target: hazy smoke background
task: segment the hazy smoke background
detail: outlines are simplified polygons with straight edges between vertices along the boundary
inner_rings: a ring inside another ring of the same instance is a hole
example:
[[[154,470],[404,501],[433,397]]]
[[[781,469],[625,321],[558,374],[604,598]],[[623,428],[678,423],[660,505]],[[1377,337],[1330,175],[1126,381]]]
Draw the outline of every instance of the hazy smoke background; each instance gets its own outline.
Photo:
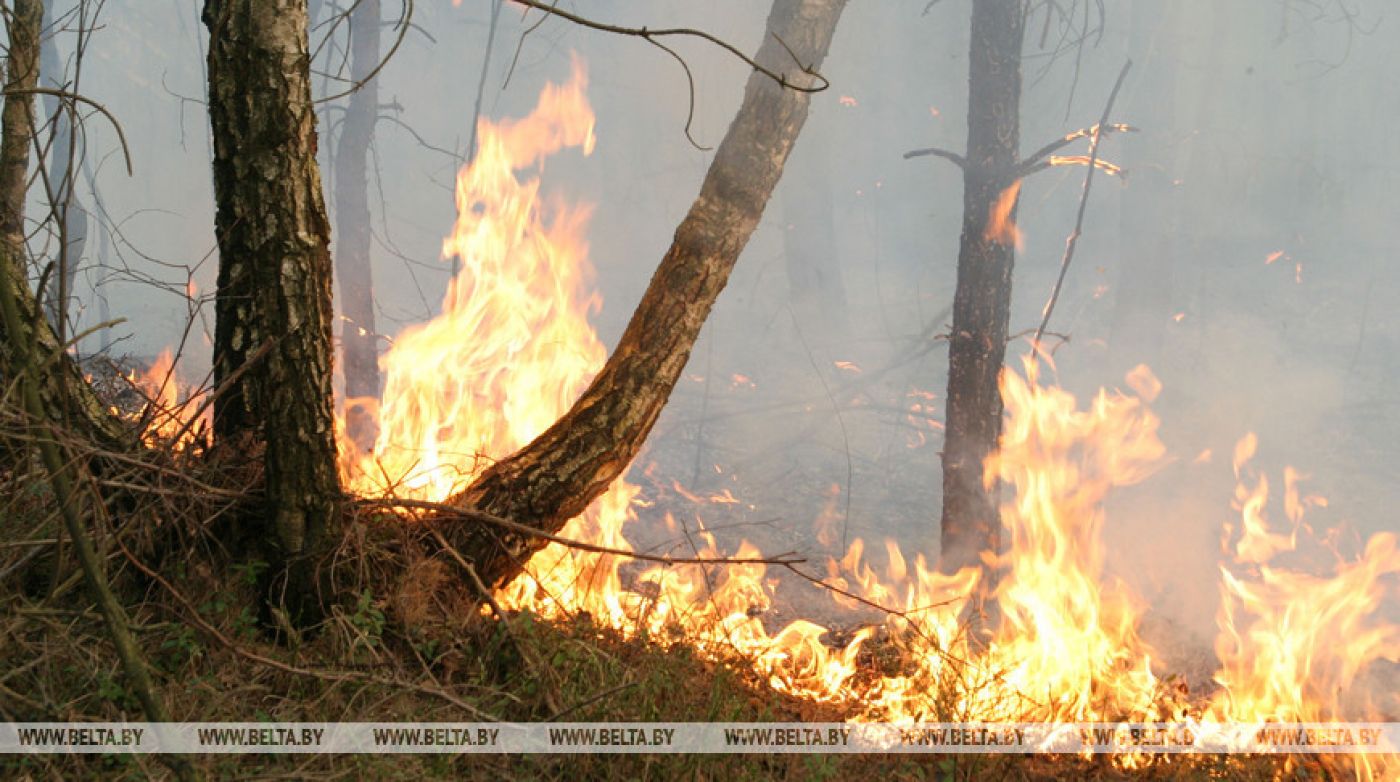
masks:
[[[1144,361],[1163,379],[1162,434],[1176,460],[1161,476],[1116,498],[1109,533],[1116,566],[1157,606],[1208,628],[1213,616],[1219,529],[1232,518],[1230,453],[1245,431],[1256,431],[1274,490],[1273,518],[1282,521],[1281,466],[1296,464],[1333,503],[1313,516],[1321,530],[1344,520],[1358,536],[1395,527],[1400,404],[1393,391],[1400,352],[1397,167],[1392,149],[1400,98],[1393,82],[1400,25],[1385,0],[1130,0],[1088,10],[1088,40],[1078,48],[1085,3],[1067,20],[1034,15],[1027,28],[1022,152],[1096,121],[1120,67],[1135,61],[1113,115],[1143,132],[1106,141],[1101,156],[1130,170],[1126,181],[1097,180],[1079,249],[1050,330],[1071,337],[1056,353],[1060,381],[1082,398]],[[692,489],[732,488],[762,518],[780,517],[807,536],[834,483],[842,494],[836,510],[850,537],[898,537],[910,548],[936,553],[940,439],[907,408],[932,393],[932,419],[941,419],[947,353],[935,337],[948,329],[961,215],[961,176],[943,160],[901,158],[911,148],[964,148],[969,2],[851,3],[825,68],[833,87],[819,96],[775,199],[712,318],[651,448]],[[79,327],[99,322],[98,295],[124,323],[112,352],[151,355],[177,339],[189,314],[183,292],[188,268],[203,295],[212,292],[216,266],[202,64],[205,33],[191,2],[108,1],[88,52],[80,90],[116,113],[132,146],[136,175],[125,176],[111,129],[95,119],[86,126],[86,158],[113,241],[105,259],[90,227]],[[567,78],[571,51],[588,62],[599,146],[589,159],[567,152],[546,164],[545,188],[596,204],[589,239],[604,307],[596,323],[605,342],[614,344],[711,160],[682,133],[689,105],[684,74],[668,56],[645,43],[545,21],[509,6],[502,15],[482,106],[488,118],[528,112],[543,82]],[[376,275],[381,331],[389,335],[436,312],[449,267],[439,248],[453,221],[452,180],[466,151],[491,4],[419,1],[405,43],[380,77],[384,110],[375,145]],[[1080,196],[1083,168],[1064,166],[1037,175],[1023,187],[1013,333],[1035,328],[1053,281]],[[594,2],[577,9],[609,23],[703,28],[750,52],[758,47],[768,3],[731,0],[708,3]],[[743,65],[701,42],[675,41],[695,76],[693,137],[704,146],[720,142],[748,76]],[[208,366],[212,304],[198,313],[183,372],[193,378]],[[334,133],[342,101],[324,112],[321,131]],[[333,71],[341,54],[327,47],[315,64]],[[328,33],[324,3],[313,42]],[[71,57],[72,35],[60,33],[59,45]],[[343,85],[318,77],[323,94]]]

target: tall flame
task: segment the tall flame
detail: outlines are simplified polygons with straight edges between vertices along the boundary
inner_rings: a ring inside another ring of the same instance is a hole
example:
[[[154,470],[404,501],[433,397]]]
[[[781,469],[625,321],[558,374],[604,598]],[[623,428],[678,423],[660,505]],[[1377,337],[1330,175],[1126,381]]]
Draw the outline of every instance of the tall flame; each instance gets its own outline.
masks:
[[[204,391],[198,391],[181,400],[182,390],[188,391],[188,387],[183,387],[175,370],[176,362],[171,348],[165,348],[146,372],[138,374],[133,372],[129,379],[147,399],[141,415],[146,427],[142,435],[143,442],[150,447],[169,447],[180,451],[195,443],[197,439],[212,428],[212,413],[204,402]],[[199,421],[193,420],[198,413]]]
[[[391,490],[402,496],[441,499],[462,486],[492,458],[504,456],[528,442],[559,417],[602,363],[606,353],[585,318],[600,303],[584,285],[590,272],[582,229],[589,209],[541,198],[539,178],[521,174],[565,147],[593,148],[594,115],[585,98],[586,75],[579,65],[567,85],[547,85],[530,117],[514,122],[480,122],[479,152],[472,164],[459,172],[456,189],[458,216],[454,232],[443,244],[444,256],[460,259],[461,271],[449,283],[441,315],[427,324],[405,330],[381,361],[386,381],[379,414],[380,434],[370,458],[361,458],[349,447],[342,448],[342,469],[349,483],[363,491]]]
[[[1011,540],[1004,578],[996,595],[1004,620],[992,653],[1009,663],[1008,682],[1043,706],[1043,719],[1089,721],[1149,712],[1158,687],[1149,666],[1150,653],[1135,631],[1142,609],[1121,584],[1104,584],[1103,503],[1112,487],[1140,482],[1159,464],[1166,451],[1156,434],[1158,422],[1138,397],[1100,392],[1089,410],[1080,412],[1072,394],[1037,383],[1038,364],[1027,361],[1027,378],[1009,372],[1002,374],[1002,394],[1009,411],[999,454],[988,461],[1000,478],[1016,487],[1016,501],[1002,510]]]

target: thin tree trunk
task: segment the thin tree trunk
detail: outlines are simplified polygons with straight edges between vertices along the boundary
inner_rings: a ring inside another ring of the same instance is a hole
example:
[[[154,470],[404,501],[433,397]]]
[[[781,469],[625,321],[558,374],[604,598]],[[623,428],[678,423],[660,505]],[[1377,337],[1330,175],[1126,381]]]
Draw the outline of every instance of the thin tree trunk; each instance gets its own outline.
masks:
[[[336,470],[332,392],[331,263],[328,226],[315,156],[317,140],[310,86],[306,0],[206,0],[203,18],[209,30],[209,106],[214,149],[214,182],[219,259],[214,358],[216,384],[232,383],[214,403],[214,432],[223,446],[264,448],[268,532],[288,568],[291,591],[306,587],[310,561],[334,535],[340,488]],[[311,608],[312,594],[288,593],[298,608]]]
[[[342,320],[341,333],[346,406],[346,430],[350,441],[363,451],[372,450],[377,434],[374,414],[355,400],[379,398],[379,376],[371,258],[371,217],[368,198],[367,158],[374,135],[378,106],[377,79],[369,78],[380,59],[380,0],[359,0],[350,18],[351,80],[359,87],[350,97],[339,141],[334,153],[337,240],[335,258],[339,282]]]
[[[696,337],[757,224],[807,116],[810,95],[784,88],[759,73],[750,75],[741,107],[718,149],[698,197],[683,222],[612,356],[581,398],[563,418],[525,448],[490,468],[452,502],[553,532],[580,513],[624,471],[640,449],[687,362]],[[810,80],[798,68],[820,66],[846,0],[775,0],[757,61],[801,84]],[[497,586],[520,572],[521,564],[544,542],[536,538],[512,534],[482,524],[462,524],[452,531],[459,550],[472,559],[484,582]],[[794,64],[788,48],[801,60]]]
[[[4,143],[0,151],[0,232],[6,240],[22,242],[30,149],[34,133],[34,90],[38,83],[40,26],[43,10],[41,0],[14,0],[11,11],[7,14],[9,46],[6,59],[6,96],[3,113]]]
[[[981,551],[998,551],[1000,541],[999,488],[984,481],[984,461],[997,448],[1003,410],[998,381],[1004,362],[1011,297],[1015,231],[999,229],[993,221],[994,209],[1004,194],[1014,204],[1015,170],[1019,161],[1019,108],[1021,88],[1021,57],[1025,14],[1023,0],[974,0],[972,11],[967,152],[964,164],[964,215],[958,264],[950,349],[943,473],[943,502],[941,528],[941,562],[945,572],[979,564]],[[1014,206],[1003,217],[1014,221]]]
[[[126,450],[135,443],[128,430],[95,396],[76,364],[64,353],[63,345],[41,314],[41,305],[30,288],[24,244],[24,220],[28,170],[34,131],[34,95],[39,69],[39,34],[43,9],[40,0],[16,0],[8,17],[9,44],[3,115],[3,140],[0,144],[0,243],[4,244],[0,259],[0,284],[10,289],[20,314],[17,331],[0,324],[0,377],[8,381],[18,373],[16,345],[27,346],[32,355],[40,358],[43,369],[38,375],[38,393],[44,409],[61,413],[69,418],[68,422],[106,449]]]

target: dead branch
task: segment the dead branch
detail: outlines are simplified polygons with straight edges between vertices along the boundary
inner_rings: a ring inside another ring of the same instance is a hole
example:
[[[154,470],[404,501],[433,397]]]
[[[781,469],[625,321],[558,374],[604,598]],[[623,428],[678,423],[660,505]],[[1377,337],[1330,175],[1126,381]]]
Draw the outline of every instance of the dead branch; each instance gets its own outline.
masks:
[[[397,32],[396,38],[388,51],[370,71],[367,75],[357,80],[353,80],[347,88],[337,93],[314,100],[313,103],[320,104],[334,101],[356,92],[366,83],[375,78],[395,55],[403,42],[410,27],[413,13],[413,0],[403,0],[401,17],[394,25]],[[323,74],[330,78],[341,78],[330,74]],[[349,11],[344,14],[348,17]]]
[[[7,97],[13,95],[48,95],[72,102],[80,102],[91,106],[105,117],[113,127],[117,135],[123,154],[128,175],[135,175],[129,148],[124,133],[120,124],[108,109],[100,103],[82,95],[63,90],[34,87],[32,88],[7,88],[1,94]]]
[[[801,72],[818,80],[815,85],[804,85],[793,82],[784,74],[780,74],[764,66],[729,43],[707,32],[691,28],[672,28],[650,29],[646,27],[632,28],[597,22],[536,0],[511,0],[509,1],[551,14],[588,28],[621,35],[639,37],[675,56],[674,52],[658,43],[654,38],[666,36],[689,36],[703,39],[727,51],[759,73],[771,79],[783,88],[803,92],[814,93],[823,91],[830,86],[830,82],[811,65],[803,64],[783,40],[775,35],[775,39],[788,51]]]
[[[1102,137],[1102,129],[1108,127],[1108,120],[1115,100],[1132,63],[1129,59],[1121,70],[1105,106],[1100,122],[1095,126],[1090,148],[1090,157],[1080,201],[1074,229],[1066,241],[1066,247],[1057,279],[1043,313],[1041,322],[1037,328],[1032,343],[1032,360],[1039,355],[1039,346],[1058,298],[1081,231],[1099,151],[1099,143]]]
[[[946,150],[938,148],[927,148],[907,152],[903,155],[904,159],[910,159],[922,156],[934,156],[943,158],[949,160],[961,169],[966,169],[966,160],[962,155]]]
[[[790,557],[792,552],[764,558],[682,557],[648,554],[596,545],[559,536],[474,509],[426,501],[392,498],[356,500],[356,505],[372,507],[399,507],[433,511],[437,514],[432,520],[477,522],[492,525],[513,532],[556,543],[576,550],[622,557],[668,565],[693,564],[758,564],[787,565],[805,563],[806,559]],[[440,533],[432,529],[439,540],[445,542]]]
[[[783,88],[801,92],[813,93],[823,91],[831,85],[811,64],[804,64],[782,38],[774,34],[774,39],[788,54],[801,72],[813,78],[817,83],[809,85],[795,83],[786,75],[764,66],[729,43],[707,32],[691,28],[671,28],[651,29],[646,27],[632,28],[597,22],[536,0],[509,0],[527,7],[543,11],[548,15],[554,15],[584,27],[614,34],[639,37],[672,57],[682,68],[688,83],[688,110],[684,133],[692,145],[703,151],[711,149],[698,143],[691,134],[695,110],[695,87],[693,74],[688,64],[680,54],[656,38],[664,36],[686,36],[699,38],[722,48]]]
[[[1112,124],[1102,123],[1094,126],[1077,130],[1040,148],[1022,161],[1021,169],[1017,174],[1018,178],[1033,173],[1030,169],[1041,164],[1051,155],[1071,143],[1081,138],[1092,137],[1097,138],[1100,134],[1105,135],[1115,132],[1126,133],[1138,133],[1138,128],[1126,124],[1116,123]]]

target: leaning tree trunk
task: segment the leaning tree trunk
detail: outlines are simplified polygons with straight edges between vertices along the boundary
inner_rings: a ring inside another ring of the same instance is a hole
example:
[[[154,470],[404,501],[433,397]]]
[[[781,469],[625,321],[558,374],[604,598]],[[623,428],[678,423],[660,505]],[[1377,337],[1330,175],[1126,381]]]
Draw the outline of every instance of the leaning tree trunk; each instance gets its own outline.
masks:
[[[311,571],[312,559],[332,539],[339,495],[332,401],[331,270],[328,226],[315,156],[317,140],[310,88],[306,0],[206,0],[203,17],[209,31],[209,106],[214,148],[213,168],[219,260],[214,356],[215,384],[225,388],[214,404],[214,434],[223,447],[264,448],[267,532],[278,549],[294,590]],[[288,600],[309,600],[310,594],[287,594]]]
[[[17,374],[16,357],[22,352],[39,358],[46,369],[38,374],[38,393],[44,409],[67,419],[68,429],[83,434],[107,450],[128,450],[135,442],[129,430],[96,398],[77,365],[64,352],[64,345],[41,315],[41,304],[30,288],[24,245],[24,217],[30,155],[34,131],[34,95],[39,69],[39,45],[42,4],[39,0],[16,0],[8,17],[9,42],[3,115],[3,142],[0,146],[0,284],[9,288],[19,310],[18,328],[10,329],[0,322],[0,380],[7,382]],[[27,347],[17,351],[17,344]]]
[[[810,94],[784,88],[756,71],[749,78],[741,106],[716,154],[698,197],[681,225],[611,358],[566,416],[519,452],[495,464],[451,502],[555,533],[571,518],[579,514],[619,476],[638,453],[687,362],[698,333],[760,218],[807,116]],[[799,69],[815,69],[824,58],[846,0],[775,0],[757,61],[801,86],[815,81]],[[465,523],[452,530],[456,543],[488,585],[499,585],[520,572],[522,563],[545,542],[535,537],[508,533],[484,524]]]
[[[979,564],[981,552],[998,550],[1001,530],[997,485],[985,482],[984,461],[997,449],[1003,410],[998,381],[1004,362],[1011,299],[1014,256],[1014,217],[1019,155],[1019,112],[1024,14],[1024,0],[974,0],[972,10],[967,154],[963,162],[964,210],[951,335],[943,465],[943,501],[941,527],[941,562],[945,572]]]
[[[380,0],[359,0],[350,16],[351,81],[358,87],[351,95],[334,156],[337,242],[335,257],[343,319],[341,333],[346,409],[346,433],[352,444],[364,451],[372,450],[377,434],[374,412],[367,404],[356,400],[377,400],[379,393],[378,356],[371,259],[371,218],[368,199],[367,157],[373,137],[378,110],[377,78],[371,77],[380,60]]]

